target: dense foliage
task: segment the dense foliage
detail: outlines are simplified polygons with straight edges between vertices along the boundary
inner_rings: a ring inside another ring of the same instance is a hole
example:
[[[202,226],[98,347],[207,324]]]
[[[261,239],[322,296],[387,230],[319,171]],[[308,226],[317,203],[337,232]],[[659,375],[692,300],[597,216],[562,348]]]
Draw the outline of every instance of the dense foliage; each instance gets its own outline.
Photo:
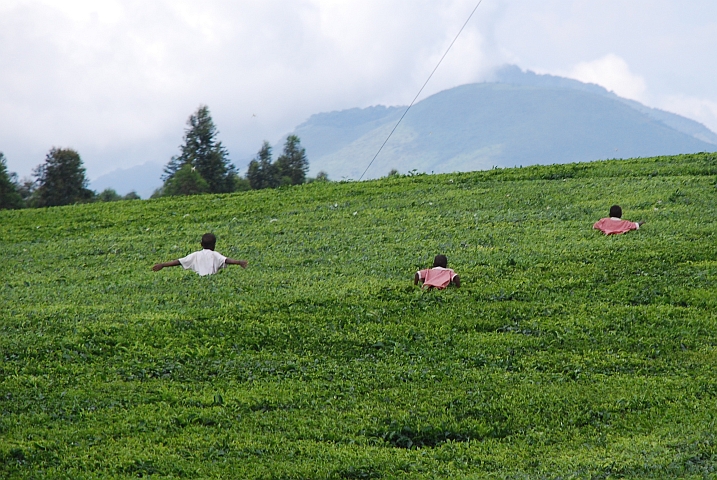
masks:
[[[240,178],[228,158],[228,152],[217,139],[218,133],[207,106],[201,106],[188,120],[180,155],[172,158],[165,167],[163,177],[164,185],[153,194],[153,198],[165,196],[184,196],[205,193],[226,193],[256,189],[275,188],[287,185],[297,185],[305,183],[309,166],[305,151],[296,135],[287,136],[283,152],[276,162],[272,162],[271,145],[265,141],[257,155],[250,163],[245,178]],[[326,174],[322,172],[319,180],[328,180]]]
[[[297,185],[305,183],[309,165],[304,148],[300,144],[300,140],[298,136],[294,135],[289,135],[286,140],[283,152],[277,159],[276,163],[279,176],[280,176],[282,185]]]
[[[184,138],[184,143],[180,146],[181,154],[172,158],[165,168],[165,174],[163,179],[167,182],[173,179],[185,166],[193,170],[207,186],[209,192],[214,193],[230,192],[234,190],[236,175],[234,167],[229,160],[227,150],[217,138],[218,133],[207,106],[202,105],[188,118]],[[166,193],[170,195],[175,195],[178,193]],[[170,186],[176,188],[176,183]]]
[[[37,207],[58,206],[76,203],[99,202],[110,202],[122,200],[132,200],[141,198],[136,192],[132,191],[123,196],[119,195],[114,189],[108,188],[99,193],[92,191],[87,188],[88,181],[85,175],[85,170],[79,154],[74,149],[62,149],[52,148],[47,155],[45,163],[37,166],[33,171],[35,178],[25,178],[18,180],[17,173],[8,172],[6,159],[0,151],[0,209],[16,209],[30,207]]]
[[[0,306],[0,478],[253,478],[274,479],[443,478],[700,478],[714,476],[717,468],[717,371],[716,155],[694,155],[439,175],[397,176],[361,183],[316,183],[272,190],[0,212],[3,300]],[[251,262],[246,270],[232,266],[214,276],[201,277],[177,267],[152,273],[150,265],[195,251],[205,231],[217,233],[219,252]],[[411,284],[414,271],[429,266],[435,253],[445,253],[462,280],[462,288],[427,292]],[[590,227],[614,202],[622,205],[626,219],[647,221],[637,232],[606,237]]]
[[[268,188],[275,188],[280,186],[280,178],[276,166],[272,161],[272,149],[268,141],[264,141],[255,159],[250,162],[248,166],[246,177],[250,184],[250,188],[256,190]]]
[[[265,140],[255,159],[249,163],[246,178],[251,189],[275,188],[288,185],[298,185],[307,182],[306,175],[309,169],[309,165],[305,150],[301,145],[299,137],[290,134],[286,139],[283,152],[276,161],[272,163],[272,149],[269,143]],[[317,180],[327,180],[328,177],[325,172],[320,172]]]
[[[185,164],[170,178],[166,181],[163,187],[163,194],[171,196],[192,195],[204,193],[208,193],[210,189],[209,185],[195,168],[189,164]]]
[[[53,147],[47,155],[44,163],[39,165],[34,171],[35,181],[35,188],[29,201],[32,206],[41,207],[58,206],[91,201],[95,193],[87,188],[88,182],[80,155],[75,150],[67,148],[63,149]]]
[[[22,198],[18,190],[18,187],[15,175],[10,173],[7,169],[7,163],[3,153],[0,151],[0,210],[5,209],[11,209],[20,208],[22,205]]]
[[[123,200],[133,200],[140,199],[139,195],[136,192],[132,191],[127,194],[123,196],[117,193],[114,189],[107,188],[95,196],[95,201],[106,202],[111,202]]]

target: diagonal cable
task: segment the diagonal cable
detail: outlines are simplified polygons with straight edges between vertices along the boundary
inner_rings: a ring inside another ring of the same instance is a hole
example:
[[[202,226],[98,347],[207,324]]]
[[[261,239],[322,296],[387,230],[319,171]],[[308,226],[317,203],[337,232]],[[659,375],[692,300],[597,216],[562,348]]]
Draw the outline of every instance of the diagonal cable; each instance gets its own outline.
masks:
[[[453,40],[430,74],[427,79],[410,104],[406,109],[400,118],[376,153],[373,158],[364,171],[359,179],[360,182],[364,176],[376,159],[401,122],[422,92],[456,41],[473,16],[475,12],[482,2],[482,0],[479,0],[474,8],[461,28],[458,32]]]

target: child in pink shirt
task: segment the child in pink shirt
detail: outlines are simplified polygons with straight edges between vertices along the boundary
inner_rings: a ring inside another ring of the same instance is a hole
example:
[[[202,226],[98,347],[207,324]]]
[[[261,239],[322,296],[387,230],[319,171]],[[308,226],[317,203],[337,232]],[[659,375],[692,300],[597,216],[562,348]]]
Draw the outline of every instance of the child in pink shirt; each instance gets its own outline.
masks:
[[[423,288],[429,287],[427,288],[435,287],[439,289],[445,289],[450,283],[460,288],[460,278],[453,270],[447,268],[447,257],[444,255],[437,255],[434,259],[433,268],[429,269],[424,269],[417,272],[414,277],[414,285],[418,285],[419,281],[423,282]]]
[[[593,228],[598,229],[607,235],[625,233],[632,230],[637,230],[645,222],[632,222],[621,219],[622,213],[621,207],[617,205],[613,205],[610,209],[609,218],[603,218],[594,224]]]

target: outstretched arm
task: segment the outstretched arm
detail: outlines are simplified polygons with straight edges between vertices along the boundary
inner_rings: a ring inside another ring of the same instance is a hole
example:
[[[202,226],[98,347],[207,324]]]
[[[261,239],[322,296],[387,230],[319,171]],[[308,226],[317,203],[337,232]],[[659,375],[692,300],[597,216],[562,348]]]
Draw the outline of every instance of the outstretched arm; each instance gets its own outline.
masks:
[[[419,283],[420,277],[419,273],[417,271],[414,277],[414,285],[417,285]]]
[[[180,264],[179,260],[174,260],[168,262],[155,264],[152,268],[153,271],[158,271],[165,267],[179,266]]]
[[[460,279],[459,275],[456,274],[451,281],[456,287],[456,288],[460,288]]]
[[[248,262],[245,260],[237,260],[230,258],[226,258],[225,263],[231,265],[239,265],[243,268],[247,268]]]

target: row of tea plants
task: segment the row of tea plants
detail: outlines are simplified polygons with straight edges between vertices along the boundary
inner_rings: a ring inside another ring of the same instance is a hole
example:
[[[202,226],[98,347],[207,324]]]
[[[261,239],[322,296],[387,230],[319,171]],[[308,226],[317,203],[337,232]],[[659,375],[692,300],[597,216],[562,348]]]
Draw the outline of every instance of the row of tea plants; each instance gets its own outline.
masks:
[[[0,212],[0,288],[0,478],[257,478],[266,479],[419,478],[700,478],[714,476],[717,466],[716,405],[717,154],[693,155],[508,169],[445,175],[409,175],[364,182],[316,183],[277,190]],[[220,253],[250,262],[246,271],[234,265],[208,278],[175,267],[152,273],[151,265],[190,254],[206,231],[215,232]],[[412,284],[414,271],[428,267],[439,252],[461,276],[462,288],[427,292]],[[628,219],[646,221],[639,231],[607,238],[591,227],[616,202]]]

